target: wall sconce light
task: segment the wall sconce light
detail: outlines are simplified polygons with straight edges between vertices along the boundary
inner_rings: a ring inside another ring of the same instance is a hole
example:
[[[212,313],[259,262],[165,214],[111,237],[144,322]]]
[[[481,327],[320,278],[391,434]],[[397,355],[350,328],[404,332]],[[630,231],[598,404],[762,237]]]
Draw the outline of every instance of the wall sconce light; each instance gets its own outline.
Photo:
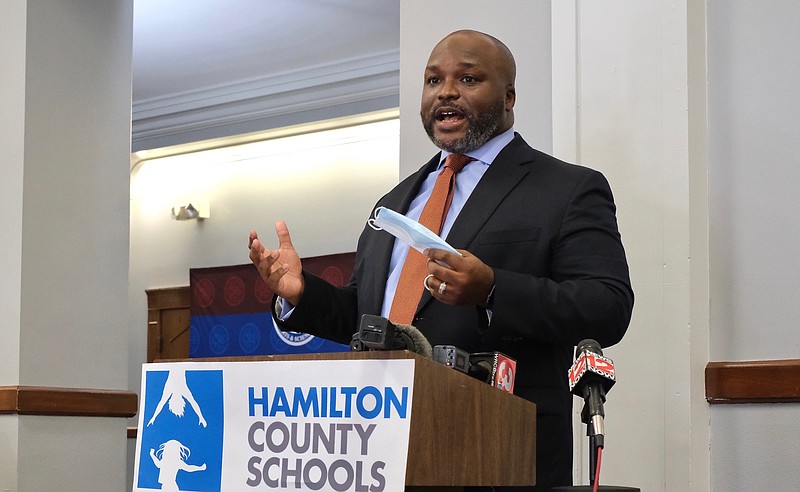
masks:
[[[197,219],[200,220],[210,218],[210,210],[208,202],[191,202],[187,205],[174,206],[171,211],[172,219],[180,221]]]

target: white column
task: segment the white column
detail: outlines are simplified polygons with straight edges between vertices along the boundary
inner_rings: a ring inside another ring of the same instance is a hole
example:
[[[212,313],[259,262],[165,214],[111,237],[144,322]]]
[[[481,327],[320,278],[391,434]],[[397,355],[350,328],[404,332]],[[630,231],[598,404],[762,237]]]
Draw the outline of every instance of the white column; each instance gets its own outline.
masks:
[[[127,303],[129,228],[129,191],[132,0],[8,0],[0,3],[0,134],[0,231],[0,341],[0,387],[116,389],[127,388]],[[127,418],[26,415],[8,412],[0,417],[0,490],[33,491],[53,489],[110,491],[125,489]]]

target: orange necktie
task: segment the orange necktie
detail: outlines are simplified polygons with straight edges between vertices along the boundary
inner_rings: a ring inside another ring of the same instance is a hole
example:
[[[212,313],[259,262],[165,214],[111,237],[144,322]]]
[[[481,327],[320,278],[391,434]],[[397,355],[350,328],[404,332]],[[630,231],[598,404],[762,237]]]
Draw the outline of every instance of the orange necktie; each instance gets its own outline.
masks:
[[[402,269],[390,312],[389,320],[397,324],[409,324],[412,320],[422,295],[423,281],[427,274],[427,258],[414,249],[410,248]],[[447,157],[419,219],[419,223],[439,235],[452,201],[455,185],[455,177],[472,158],[461,154],[452,154]]]

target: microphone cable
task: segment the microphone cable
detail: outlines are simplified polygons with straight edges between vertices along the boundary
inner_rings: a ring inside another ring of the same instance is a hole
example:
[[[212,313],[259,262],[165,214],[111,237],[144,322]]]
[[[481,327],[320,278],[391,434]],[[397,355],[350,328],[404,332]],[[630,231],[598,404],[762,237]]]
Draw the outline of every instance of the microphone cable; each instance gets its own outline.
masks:
[[[593,492],[598,492],[599,480],[601,465],[602,452],[603,448],[598,446],[597,451],[597,456],[593,487]]]

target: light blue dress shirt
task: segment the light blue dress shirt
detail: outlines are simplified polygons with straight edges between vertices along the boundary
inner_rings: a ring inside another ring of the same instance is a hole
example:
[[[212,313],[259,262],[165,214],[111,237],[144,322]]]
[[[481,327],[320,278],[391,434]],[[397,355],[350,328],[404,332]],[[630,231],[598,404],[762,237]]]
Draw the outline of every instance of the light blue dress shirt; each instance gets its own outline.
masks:
[[[514,139],[514,129],[512,128],[495,137],[479,148],[466,154],[476,160],[469,163],[456,176],[455,189],[451,205],[442,228],[441,237],[446,238],[452,226],[467,200],[488,168],[503,148]],[[402,268],[410,247],[402,241],[395,239],[389,267],[389,273],[381,312],[381,316],[388,318]],[[409,218],[417,221],[431,193],[436,180],[446,158],[451,152],[442,151],[439,165],[436,170],[430,173],[422,184],[418,194],[411,203],[409,209],[405,215]]]

